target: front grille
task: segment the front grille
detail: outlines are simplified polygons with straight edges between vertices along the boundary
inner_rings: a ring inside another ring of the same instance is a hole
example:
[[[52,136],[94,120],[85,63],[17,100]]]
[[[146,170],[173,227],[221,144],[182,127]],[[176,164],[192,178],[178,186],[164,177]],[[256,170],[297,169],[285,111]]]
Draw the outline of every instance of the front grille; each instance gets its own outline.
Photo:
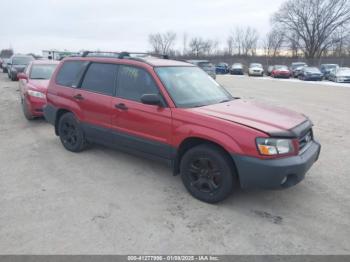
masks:
[[[299,151],[301,151],[313,140],[313,136],[312,129],[311,129],[308,131],[303,135],[299,138]]]

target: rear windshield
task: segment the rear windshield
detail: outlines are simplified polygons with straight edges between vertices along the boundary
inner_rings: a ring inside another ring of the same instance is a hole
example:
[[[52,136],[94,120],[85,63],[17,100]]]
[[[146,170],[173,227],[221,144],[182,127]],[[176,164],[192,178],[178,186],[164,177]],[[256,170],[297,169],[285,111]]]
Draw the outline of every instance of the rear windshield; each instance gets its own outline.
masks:
[[[51,78],[51,76],[55,69],[57,65],[55,64],[34,64],[31,69],[30,75],[29,78],[32,79],[40,79],[47,80]]]

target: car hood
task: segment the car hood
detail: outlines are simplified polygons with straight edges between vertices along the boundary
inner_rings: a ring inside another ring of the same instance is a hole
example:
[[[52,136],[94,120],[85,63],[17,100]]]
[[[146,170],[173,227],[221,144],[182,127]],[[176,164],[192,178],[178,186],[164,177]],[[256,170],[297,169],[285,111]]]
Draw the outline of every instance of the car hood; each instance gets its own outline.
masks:
[[[238,99],[225,103],[206,106],[192,109],[194,112],[233,122],[259,130],[272,136],[284,135],[289,136],[293,136],[292,129],[308,120],[305,116],[299,113],[278,107],[264,104],[252,101]]]
[[[263,70],[263,68],[259,67],[251,67],[248,69],[255,70]]]
[[[29,82],[29,86],[30,84],[31,88],[41,92],[46,93],[49,83],[49,80],[44,80],[30,79]]]
[[[26,65],[13,65],[12,67],[16,69],[23,69],[21,70],[25,69]]]
[[[343,77],[350,77],[350,72],[345,72],[341,73],[337,73],[336,76]]]
[[[287,73],[291,72],[287,69],[279,69],[277,70],[276,71],[276,72],[281,73]]]

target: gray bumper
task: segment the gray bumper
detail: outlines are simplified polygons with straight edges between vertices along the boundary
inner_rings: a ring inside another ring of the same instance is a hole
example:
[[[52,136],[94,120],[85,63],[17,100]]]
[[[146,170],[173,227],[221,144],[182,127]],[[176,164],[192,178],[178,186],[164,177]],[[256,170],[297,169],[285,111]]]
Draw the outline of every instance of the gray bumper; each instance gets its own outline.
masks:
[[[313,141],[306,151],[300,155],[285,158],[270,160],[262,160],[257,158],[234,155],[232,155],[236,165],[242,189],[243,188],[253,188],[276,189],[287,188],[295,185],[304,179],[306,173],[318,159],[321,147],[319,143]]]

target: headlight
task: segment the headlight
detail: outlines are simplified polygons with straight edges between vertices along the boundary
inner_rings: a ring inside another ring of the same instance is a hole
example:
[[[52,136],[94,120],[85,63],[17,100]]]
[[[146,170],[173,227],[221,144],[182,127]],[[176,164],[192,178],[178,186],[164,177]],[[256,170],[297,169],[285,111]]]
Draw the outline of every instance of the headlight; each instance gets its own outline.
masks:
[[[46,97],[44,93],[36,91],[31,90],[27,90],[29,91],[27,92],[29,96],[40,98],[44,98]]]
[[[281,155],[291,153],[294,151],[292,140],[288,139],[284,139],[266,138],[257,138],[256,141],[259,152],[263,155]]]

